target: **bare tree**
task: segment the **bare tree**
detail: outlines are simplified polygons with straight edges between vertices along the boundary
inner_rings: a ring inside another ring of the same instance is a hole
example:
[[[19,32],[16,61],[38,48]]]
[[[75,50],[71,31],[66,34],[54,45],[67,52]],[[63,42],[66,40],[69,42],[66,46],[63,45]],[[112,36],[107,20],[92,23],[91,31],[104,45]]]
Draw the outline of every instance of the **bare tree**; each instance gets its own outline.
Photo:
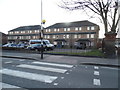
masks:
[[[83,11],[88,12],[88,10],[91,11],[99,16],[103,23],[104,24],[105,32],[106,33],[110,32],[111,33],[117,33],[118,27],[117,27],[120,20],[120,13],[118,13],[118,10],[120,6],[119,7],[120,0],[62,0],[63,4],[62,2],[62,5],[59,5],[60,7],[71,10],[85,10]]]
[[[82,10],[86,12],[87,14],[91,14],[88,12],[90,11],[99,17],[104,25],[105,33],[105,37],[106,35],[105,39],[103,39],[102,49],[103,51],[106,55],[106,56],[111,57],[115,57],[115,38],[117,34],[119,29],[118,26],[120,19],[120,12],[118,12],[118,10],[120,6],[119,3],[120,5],[120,0],[62,0],[62,5],[58,5],[62,8],[70,10]]]

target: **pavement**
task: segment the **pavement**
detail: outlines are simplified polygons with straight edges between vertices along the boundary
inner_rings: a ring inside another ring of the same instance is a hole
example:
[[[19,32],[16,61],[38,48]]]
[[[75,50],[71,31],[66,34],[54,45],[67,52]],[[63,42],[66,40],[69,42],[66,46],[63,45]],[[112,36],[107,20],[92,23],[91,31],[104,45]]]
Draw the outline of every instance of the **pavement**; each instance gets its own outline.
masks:
[[[41,54],[39,53],[30,53],[20,52],[16,52],[2,51],[0,56],[2,57],[11,58],[16,58],[30,60],[45,61],[49,62],[64,63],[76,65],[76,64],[78,65],[82,64],[83,65],[96,65],[100,66],[115,67],[120,67],[120,63],[118,58],[114,59],[101,58],[91,57],[86,57],[72,56],[56,55],[45,54],[43,55],[43,59],[41,59]]]

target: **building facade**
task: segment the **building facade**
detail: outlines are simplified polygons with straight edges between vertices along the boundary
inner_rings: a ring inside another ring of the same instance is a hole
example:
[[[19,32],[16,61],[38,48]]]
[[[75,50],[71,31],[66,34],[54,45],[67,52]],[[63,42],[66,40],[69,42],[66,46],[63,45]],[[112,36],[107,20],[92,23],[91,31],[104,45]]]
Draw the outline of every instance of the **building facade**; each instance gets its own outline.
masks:
[[[93,23],[86,20],[85,21],[81,21],[65,23],[57,23],[46,28],[44,28],[44,39],[46,39],[50,40],[50,42],[59,47],[64,46],[70,46],[70,47],[75,45],[77,43],[81,44],[85,44],[87,46],[95,46],[97,42],[99,35],[99,27],[98,25]],[[17,28],[13,30],[10,30],[8,33],[9,36],[8,37],[9,42],[26,42],[31,39],[38,39],[40,38],[39,34],[40,32],[40,28],[42,28],[38,25],[34,26],[26,26]]]
[[[3,45],[7,43],[7,35],[1,32],[0,33],[0,39],[1,37],[0,44],[2,44]]]
[[[84,44],[88,47],[91,46],[95,46],[97,42],[99,35],[99,27],[98,25],[93,23],[86,20],[84,21],[71,22],[67,23],[57,23],[44,29],[44,38],[50,40],[52,43],[61,47],[62,46],[69,46],[71,47],[75,45],[76,44]]]
[[[15,29],[8,31],[8,42],[13,43],[19,43],[19,42],[23,43],[27,43],[29,40],[34,39],[38,39],[41,37],[39,36],[40,34],[39,35],[41,27],[40,25],[35,25],[33,26],[25,26],[19,27]]]

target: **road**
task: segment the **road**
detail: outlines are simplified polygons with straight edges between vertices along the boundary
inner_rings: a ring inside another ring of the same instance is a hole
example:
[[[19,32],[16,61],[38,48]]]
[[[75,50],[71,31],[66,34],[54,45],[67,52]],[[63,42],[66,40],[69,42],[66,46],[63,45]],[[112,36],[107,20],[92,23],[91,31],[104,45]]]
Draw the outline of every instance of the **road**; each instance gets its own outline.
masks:
[[[2,74],[2,81],[1,83],[3,88],[21,88],[25,89],[32,88],[118,88],[118,68],[106,67],[90,65],[71,64],[61,63],[50,62],[44,61],[39,61],[23,59],[11,58],[2,58],[2,69],[0,69],[0,74]]]

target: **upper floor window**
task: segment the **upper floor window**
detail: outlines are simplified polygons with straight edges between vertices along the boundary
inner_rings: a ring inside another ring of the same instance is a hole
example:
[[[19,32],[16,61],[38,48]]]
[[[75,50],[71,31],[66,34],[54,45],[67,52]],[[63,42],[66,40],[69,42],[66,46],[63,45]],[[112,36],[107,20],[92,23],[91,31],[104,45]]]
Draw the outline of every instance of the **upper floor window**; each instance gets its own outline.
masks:
[[[57,29],[59,33],[60,30],[61,29]]]
[[[94,25],[92,28],[91,26],[91,30],[95,30],[95,29]]]
[[[48,32],[47,28],[46,31],[47,32]]]
[[[51,32],[51,29],[49,29],[49,32]]]
[[[19,33],[19,31],[15,31],[15,34]]]
[[[82,27],[79,27],[79,30],[82,30]]]
[[[28,31],[31,33],[32,33],[32,31]]]
[[[63,39],[64,38],[67,36],[63,35]]]
[[[75,30],[78,31],[78,27],[76,27]]]
[[[56,32],[57,30],[55,27],[54,31]]]
[[[87,30],[90,30],[90,27],[87,27]]]
[[[64,27],[64,31],[67,31],[66,27],[65,29]]]
[[[67,28],[68,31],[70,31],[70,28]]]
[[[9,32],[9,34],[13,34],[13,32]]]

